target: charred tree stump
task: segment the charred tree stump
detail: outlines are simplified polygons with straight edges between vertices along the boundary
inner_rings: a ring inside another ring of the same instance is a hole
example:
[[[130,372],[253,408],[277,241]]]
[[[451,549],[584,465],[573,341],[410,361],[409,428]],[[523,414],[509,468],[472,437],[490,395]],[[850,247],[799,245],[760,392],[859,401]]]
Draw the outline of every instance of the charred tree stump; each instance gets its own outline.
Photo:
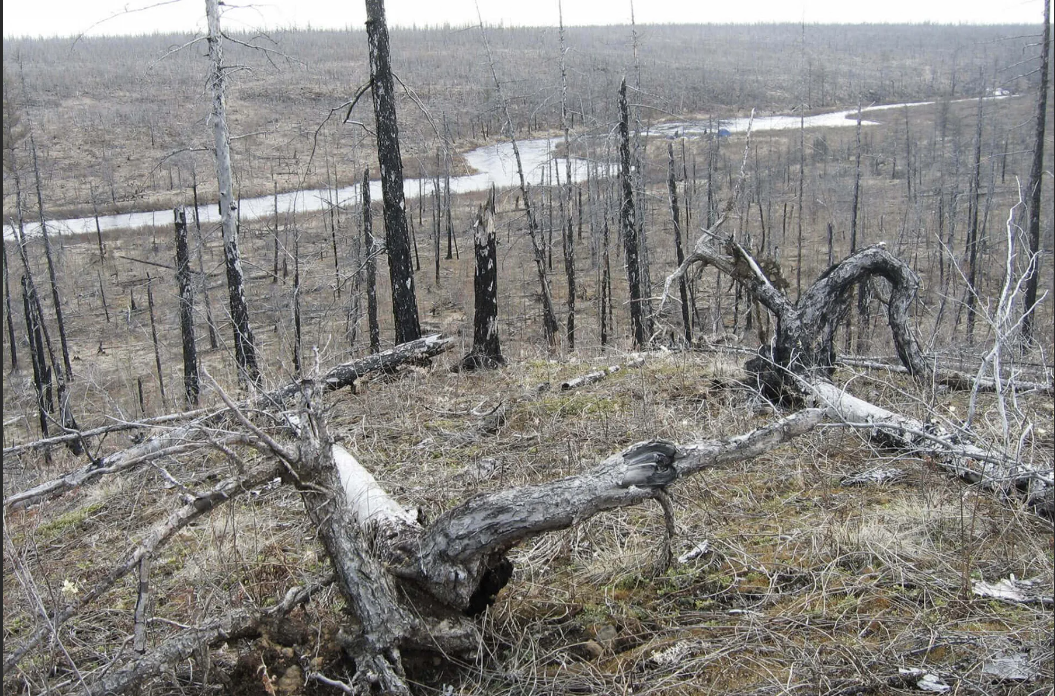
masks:
[[[472,351],[460,362],[460,369],[467,370],[482,368],[492,369],[506,363],[501,353],[498,331],[498,304],[497,285],[498,279],[495,224],[496,191],[493,185],[487,203],[479,209],[474,229],[475,264],[474,283],[474,334]]]

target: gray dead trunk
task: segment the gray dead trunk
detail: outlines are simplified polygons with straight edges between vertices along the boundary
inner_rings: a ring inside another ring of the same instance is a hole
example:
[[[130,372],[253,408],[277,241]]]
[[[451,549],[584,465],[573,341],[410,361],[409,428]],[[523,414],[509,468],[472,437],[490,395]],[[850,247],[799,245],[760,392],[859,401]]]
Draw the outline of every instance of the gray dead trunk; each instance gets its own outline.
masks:
[[[672,143],[668,143],[668,187],[675,245],[676,259],[679,266],[684,262],[684,256],[675,173],[675,163]],[[681,305],[683,325],[683,333],[687,347],[692,345],[692,331],[686,279],[682,276],[679,280],[679,290]]]
[[[237,221],[237,204],[234,196],[230,152],[230,137],[227,124],[226,103],[226,67],[223,63],[223,53],[218,0],[206,0],[209,56],[212,66],[209,81],[213,99],[212,120],[220,205],[221,222],[229,297],[229,304],[234,336],[236,362],[241,380],[256,383],[260,376],[257,364],[254,338],[251,330],[239,247]]]
[[[630,299],[630,314],[635,347],[640,348],[648,344],[650,337],[643,310],[637,233],[630,156],[629,129],[629,113],[626,96],[626,81],[624,76],[620,86],[619,95],[620,120],[618,125],[620,142],[620,180],[621,190],[620,221],[623,240]]]
[[[1035,133],[1029,181],[1027,185],[1027,193],[1029,200],[1029,216],[1027,228],[1028,243],[1033,265],[1032,272],[1026,284],[1022,333],[1024,341],[1032,341],[1035,321],[1034,308],[1037,302],[1041,260],[1040,249],[1040,222],[1043,166],[1047,109],[1048,77],[1050,62],[1051,28],[1051,0],[1044,0],[1043,25],[1040,61],[1040,76],[1035,123]]]
[[[380,342],[376,286],[376,252],[372,224],[372,213],[370,192],[369,169],[364,169],[361,187],[362,193],[362,221],[366,262],[367,301],[368,309],[368,321],[371,353],[376,353],[380,351]]]

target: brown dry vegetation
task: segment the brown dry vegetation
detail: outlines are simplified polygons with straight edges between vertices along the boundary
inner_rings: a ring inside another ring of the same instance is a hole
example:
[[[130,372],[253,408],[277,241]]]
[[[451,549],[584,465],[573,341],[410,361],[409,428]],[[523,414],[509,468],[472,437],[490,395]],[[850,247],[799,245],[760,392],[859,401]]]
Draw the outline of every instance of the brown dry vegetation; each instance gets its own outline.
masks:
[[[657,505],[609,512],[516,549],[516,574],[482,621],[480,653],[470,661],[423,656],[410,667],[420,693],[907,693],[898,668],[925,667],[964,693],[1046,694],[1054,685],[1051,606],[1004,603],[971,595],[972,579],[1034,578],[1050,597],[1055,557],[1050,523],[938,473],[927,461],[879,451],[862,432],[829,426],[756,460],[680,483],[671,490],[677,517],[675,556],[708,539],[710,552],[658,575],[654,569],[664,521]],[[461,345],[428,368],[413,368],[326,398],[330,428],[399,501],[430,518],[475,494],[572,474],[634,441],[658,437],[684,442],[742,433],[773,419],[772,409],[735,382],[738,366],[713,352],[658,354],[585,390],[565,393],[537,389],[623,359],[629,334],[617,225],[612,223],[616,340],[606,351],[598,343],[598,268],[591,258],[603,209],[604,187],[583,193],[590,213],[579,249],[578,351],[545,354],[530,249],[513,191],[499,196],[500,333],[508,368],[466,376],[447,369],[470,349],[472,305],[471,217],[481,196],[455,196],[453,206],[461,259],[441,260],[440,283],[433,278],[430,202],[408,201],[419,244],[418,303],[425,327],[457,336]],[[207,189],[212,167],[202,153],[161,160],[169,151],[207,141],[204,98],[168,92],[172,82],[199,87],[202,58],[183,55],[156,64],[149,76],[124,81],[120,65],[146,64],[178,38],[91,41],[79,49],[111,60],[86,60],[83,92],[70,91],[54,44],[5,41],[5,67],[15,47],[26,60],[27,110],[43,146],[47,208],[84,213],[91,181],[102,205],[139,208],[188,202],[189,172]],[[55,239],[75,373],[71,401],[81,427],[181,410],[180,355],[173,273],[126,257],[172,265],[172,226],[154,229],[107,234],[103,261],[91,236]],[[860,245],[883,240],[925,278],[916,317],[921,335],[949,366],[972,370],[991,337],[983,320],[971,346],[955,323],[965,284],[954,275],[941,321],[936,211],[943,163],[946,204],[960,207],[953,252],[963,262],[963,220],[977,104],[961,102],[907,110],[913,155],[905,167],[905,112],[880,112],[864,131]],[[146,526],[179,504],[165,472],[192,490],[206,489],[230,465],[215,453],[168,459],[31,508],[5,512],[4,641],[15,645],[37,626],[39,603],[49,608],[92,585]],[[265,605],[328,567],[294,490],[275,484],[238,499],[182,532],[154,559],[151,643],[238,606]],[[366,39],[354,33],[290,35],[293,46],[314,46],[307,64],[240,77],[229,105],[236,133],[269,131],[232,144],[244,196],[270,193],[278,156],[294,171],[279,188],[325,183],[335,163],[343,186],[372,158],[361,130],[326,126],[314,170],[305,169],[311,132],[362,79]],[[333,637],[350,619],[333,587],[292,616],[284,633],[235,642],[186,662],[145,688],[143,693],[337,693],[300,677],[306,669],[344,680],[352,668]],[[338,212],[280,220],[279,236],[290,250],[295,228],[301,235],[304,342],[323,368],[366,351],[365,300],[353,343],[350,316],[359,211],[351,205]],[[130,575],[4,679],[5,694],[68,689],[129,655],[136,582]],[[724,229],[780,263],[794,290],[799,133],[754,134],[744,194]],[[486,63],[462,58],[459,72],[425,67],[474,43],[457,32],[394,33],[394,53],[415,48],[398,71],[437,115],[447,113],[458,152],[497,135],[494,104],[479,107]],[[982,186],[990,210],[979,295],[991,299],[1002,280],[1004,223],[1028,168],[1032,97],[1019,97],[985,105]],[[827,268],[827,223],[834,225],[836,260],[846,254],[855,129],[807,130],[803,286]],[[274,224],[243,220],[243,250],[253,324],[266,383],[280,385],[292,378],[292,275],[271,279]],[[788,66],[762,57],[739,86],[713,78],[692,86],[657,79],[640,95],[682,118],[757,105],[775,112],[798,102],[800,90],[787,87]],[[899,62],[858,65],[857,78],[892,101],[948,95],[952,56],[927,46]],[[957,422],[966,411],[966,394],[926,394],[896,376],[839,371],[836,382],[892,410]],[[666,140],[646,140],[647,211],[655,295],[674,263],[666,189]],[[697,281],[697,334],[756,348],[725,280],[709,269]],[[591,131],[608,132],[618,75],[600,69],[625,69],[627,48],[603,43],[609,30],[582,30],[581,82],[603,74],[613,89],[592,86]],[[221,348],[203,353],[204,367],[222,386],[236,389],[219,232],[206,228],[205,267]],[[1051,397],[1025,394],[1014,402],[1012,427],[1023,437],[1024,457],[1051,466]],[[704,218],[707,140],[675,142],[682,206],[691,208],[690,243]],[[37,438],[33,386],[26,366],[4,378],[4,445]],[[4,459],[4,496],[79,465],[65,449]],[[643,80],[704,58],[681,50],[698,36],[686,28],[651,28],[644,45],[666,61],[643,61]],[[431,165],[438,141],[413,105],[403,107],[405,169]],[[557,60],[553,36],[506,29],[503,66]],[[520,121],[537,131],[555,127],[553,104],[525,79],[517,90]],[[1036,676],[1029,683],[995,683],[981,670],[995,656],[1026,651]],[[744,136],[720,140],[714,200],[728,199],[743,156]],[[827,63],[826,86],[813,111],[855,105],[846,67]],[[1040,306],[1041,345],[1017,365],[1043,379],[1052,351],[1052,302]],[[167,399],[159,395],[144,284],[148,270],[154,282]],[[880,464],[904,469],[908,477],[898,484],[849,488],[840,478]],[[982,397],[975,426],[981,442],[1002,441],[994,397]],[[480,413],[522,395],[497,433],[470,437]],[[748,38],[713,33],[711,49],[733,61],[763,28],[745,28]],[[933,30],[953,42],[976,47],[985,33],[1022,34],[1007,27]],[[869,352],[892,354],[879,304],[873,306]],[[386,273],[379,272],[382,337],[392,336]],[[1045,184],[1045,265],[1051,269],[1051,177]],[[887,41],[918,42],[919,27],[876,31]],[[564,304],[558,232],[552,284],[558,309]],[[118,434],[93,443],[93,454],[126,447],[130,438]],[[200,292],[195,295],[199,347],[208,346]],[[41,251],[30,242],[38,283],[45,278]],[[330,222],[335,222],[340,274],[335,278]],[[944,150],[938,135],[941,118],[948,124]],[[847,29],[846,46],[867,37]],[[572,149],[586,150],[583,128]],[[796,57],[792,38],[778,45]],[[758,204],[768,232],[762,244]],[[966,50],[957,60],[983,61]]]

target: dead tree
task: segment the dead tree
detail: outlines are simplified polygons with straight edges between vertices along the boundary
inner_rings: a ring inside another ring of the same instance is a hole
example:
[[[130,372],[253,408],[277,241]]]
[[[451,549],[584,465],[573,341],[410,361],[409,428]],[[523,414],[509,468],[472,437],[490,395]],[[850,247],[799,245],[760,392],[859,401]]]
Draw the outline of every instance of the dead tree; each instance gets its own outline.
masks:
[[[497,290],[498,274],[496,246],[495,219],[496,192],[493,184],[486,205],[480,207],[474,227],[475,266],[474,281],[474,330],[472,351],[459,363],[462,370],[471,370],[482,367],[492,369],[506,362],[501,353],[498,331],[498,294]]]
[[[768,398],[793,402],[801,401],[794,377],[826,377],[832,373],[835,359],[834,335],[847,310],[854,286],[875,275],[884,278],[891,284],[888,318],[899,358],[914,377],[926,381],[934,368],[917,343],[909,323],[909,313],[921,281],[909,266],[887,252],[882,244],[867,247],[830,268],[793,303],[786,293],[789,284],[780,274],[779,265],[767,260],[759,261],[731,238],[716,244],[705,235],[698,240],[694,251],[667,280],[664,297],[668,296],[671,283],[680,278],[694,263],[710,264],[729,276],[776,317],[776,333],[771,344],[760,349],[759,356],[749,361],[746,368],[754,375],[760,389]]]
[[[193,207],[193,216],[195,227],[196,253],[199,273],[202,286],[202,295],[209,337],[210,350],[218,349],[218,337],[216,331],[216,327],[211,310],[211,303],[208,291],[208,278],[204,269],[204,244],[201,229],[196,179],[196,173],[192,171],[193,181],[192,185]]]
[[[575,349],[575,322],[576,284],[575,261],[575,240],[573,232],[571,212],[572,204],[572,177],[570,131],[568,121],[567,96],[567,83],[565,59],[566,55],[565,38],[561,4],[558,2],[560,48],[559,53],[559,61],[561,77],[561,122],[564,135],[566,180],[566,192],[561,193],[562,207],[564,211],[561,221],[562,231],[562,245],[568,292],[567,301],[568,312],[566,329],[568,351]],[[581,234],[581,190],[580,192],[579,209]]]
[[[229,305],[233,328],[236,362],[241,380],[256,383],[260,376],[257,364],[254,337],[251,329],[239,248],[237,221],[237,203],[234,196],[230,152],[230,136],[227,123],[226,104],[226,67],[223,63],[223,51],[218,0],[206,0],[209,56],[212,66],[209,82],[213,98],[212,121],[220,205],[221,222],[229,297]]]
[[[36,193],[40,223],[41,236],[43,241],[55,314],[63,361],[63,372],[60,376],[60,385],[72,380],[73,376],[62,309],[62,303],[57,280],[51,243],[44,214],[43,198],[37,154],[34,137],[30,136],[36,188]]]
[[[620,220],[623,239],[630,298],[630,313],[635,347],[644,347],[648,343],[651,333],[647,325],[643,310],[637,232],[631,171],[629,133],[629,113],[626,96],[626,81],[624,76],[620,86],[619,95],[620,120],[618,125],[620,141],[620,179],[621,191]]]
[[[362,191],[362,224],[364,239],[367,291],[368,321],[371,353],[376,353],[380,351],[380,342],[376,286],[376,264],[375,257],[377,252],[372,227],[372,213],[370,192],[369,169],[364,169],[361,187]]]
[[[676,258],[679,267],[684,261],[684,257],[675,173],[674,162],[673,143],[668,143],[668,186],[673,227]],[[686,279],[683,275],[679,280],[679,291],[681,304],[684,336],[687,346],[692,346],[692,332]]]
[[[3,256],[2,258],[3,268],[3,275],[5,306],[5,314],[11,365],[12,372],[16,371],[18,367],[17,351],[13,320],[13,314],[11,304],[11,296],[9,278],[9,264],[6,243],[6,239],[1,239]]]
[[[21,279],[23,298],[23,307],[33,371],[33,383],[36,395],[40,430],[43,438],[49,437],[48,413],[53,410],[51,391],[51,375],[50,368],[44,355],[40,327],[31,298],[32,288],[25,275]]]
[[[492,76],[504,116],[506,126],[516,163],[521,195],[523,199],[524,206],[537,274],[539,279],[543,316],[543,325],[544,335],[551,350],[556,349],[559,325],[553,305],[546,269],[546,259],[544,245],[535,210],[532,204],[512,121],[497,74],[494,60],[481,18],[479,25],[488,57]]]
[[[193,320],[193,289],[191,277],[189,251],[185,210],[181,206],[174,209],[175,229],[176,276],[178,288],[179,316],[181,331],[184,374],[184,389],[186,400],[191,405],[197,405],[199,394],[199,372]]]
[[[1041,258],[1040,251],[1040,221],[1043,165],[1047,108],[1048,75],[1050,62],[1051,24],[1051,7],[1050,0],[1045,0],[1040,60],[1040,76],[1035,125],[1035,135],[1029,181],[1027,185],[1027,193],[1029,201],[1028,238],[1029,251],[1032,259],[1032,273],[1027,281],[1024,299],[1024,315],[1022,325],[1022,336],[1028,343],[1033,337],[1035,319],[1034,308],[1037,302]]]
[[[417,339],[421,336],[416,298],[403,186],[403,174],[396,115],[394,82],[391,70],[389,40],[383,0],[366,0],[366,29],[369,47],[372,93],[376,123],[378,155],[382,192],[386,247],[389,262],[396,344]]]
[[[155,313],[152,289],[152,279],[148,272],[147,277],[148,311],[150,320],[152,344],[153,345],[156,369],[159,383],[159,387],[162,404],[165,402],[165,389],[162,364],[157,333]]]

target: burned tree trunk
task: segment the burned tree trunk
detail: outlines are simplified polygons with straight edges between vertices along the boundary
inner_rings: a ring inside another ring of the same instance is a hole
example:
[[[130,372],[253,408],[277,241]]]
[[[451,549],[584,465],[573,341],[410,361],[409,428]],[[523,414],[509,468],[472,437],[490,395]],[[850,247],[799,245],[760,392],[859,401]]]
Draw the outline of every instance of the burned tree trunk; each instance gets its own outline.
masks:
[[[375,244],[372,226],[372,213],[370,192],[369,169],[364,169],[361,187],[362,191],[362,223],[364,239],[367,291],[368,322],[370,341],[370,352],[375,353],[380,352],[380,342],[376,286],[376,277]]]
[[[1051,0],[1045,0],[1040,61],[1040,78],[1036,114],[1034,143],[1030,173],[1027,189],[1029,199],[1028,240],[1029,250],[1032,260],[1032,273],[1027,281],[1024,300],[1024,314],[1022,322],[1022,336],[1028,343],[1033,337],[1035,319],[1034,308],[1037,302],[1041,260],[1040,249],[1040,221],[1043,167],[1047,105],[1048,76],[1050,61],[1051,27]]]
[[[176,277],[178,288],[179,316],[181,331],[184,374],[184,390],[187,403],[197,406],[199,394],[199,372],[193,320],[193,290],[190,272],[190,263],[185,210],[180,206],[174,210],[175,228]]]
[[[553,305],[546,269],[545,249],[536,213],[529,196],[529,188],[525,178],[522,161],[511,117],[502,93],[501,84],[497,75],[493,56],[481,21],[480,27],[488,57],[492,76],[503,112],[516,163],[520,188],[524,206],[537,274],[539,278],[543,317],[543,329],[545,338],[551,350],[556,348],[559,329],[559,325]]]
[[[22,279],[23,307],[33,371],[33,383],[37,399],[40,432],[43,438],[49,438],[48,413],[52,410],[51,383],[50,371],[44,352],[39,326],[31,299],[32,289],[24,275]]]
[[[573,231],[571,211],[572,205],[572,177],[570,131],[568,120],[567,97],[567,84],[565,58],[566,51],[562,10],[562,5],[558,1],[560,51],[559,58],[561,77],[561,123],[564,134],[566,183],[566,195],[562,194],[562,201],[566,201],[566,210],[561,220],[563,233],[563,252],[568,291],[567,304],[568,310],[566,330],[568,351],[575,350],[575,323],[576,283],[575,260],[575,239]],[[579,191],[579,221],[581,238],[581,190]]]
[[[63,361],[64,372],[59,378],[60,383],[70,382],[73,377],[72,369],[70,360],[61,300],[56,274],[51,244],[44,213],[40,176],[35,142],[31,134],[32,151],[41,234],[43,242],[49,277]]]
[[[494,368],[506,362],[501,353],[498,331],[498,314],[497,283],[498,279],[495,225],[496,192],[493,185],[486,205],[480,208],[474,228],[475,263],[474,286],[474,334],[472,351],[460,362],[461,369],[470,370],[482,367]]]
[[[673,143],[668,143],[668,185],[676,255],[677,262],[679,266],[684,262],[684,253],[681,235],[681,229],[674,164]],[[684,335],[687,347],[692,345],[692,332],[686,279],[682,276],[679,280],[679,291],[681,304]]]
[[[151,334],[153,346],[161,400],[164,405],[165,400],[165,389],[162,364],[160,354],[159,343],[157,334],[154,304],[152,290],[152,279],[148,272],[147,279],[148,309],[150,318]]]
[[[620,171],[621,193],[620,216],[630,297],[630,313],[635,347],[644,347],[649,341],[649,332],[646,324],[643,310],[637,232],[634,203],[634,194],[631,173],[629,134],[629,113],[626,96],[626,81],[624,76],[620,86],[619,98],[620,119],[619,123],[620,149]]]
[[[1,239],[3,255],[2,259],[3,265],[3,277],[5,301],[6,322],[10,354],[11,370],[15,372],[18,368],[17,350],[11,303],[11,296],[9,278],[9,263],[5,239]]]
[[[396,344],[417,339],[421,336],[417,309],[403,186],[403,175],[396,115],[394,82],[390,62],[389,39],[383,0],[366,0],[367,19],[366,28],[368,41],[372,91],[377,133],[377,142],[384,210],[386,248],[389,262]]]
[[[234,334],[235,354],[240,380],[257,383],[260,375],[257,364],[254,338],[251,330],[239,246],[236,216],[237,204],[234,197],[230,153],[230,137],[227,124],[226,105],[226,68],[223,64],[222,37],[220,27],[219,0],[206,0],[209,56],[212,64],[212,71],[209,79],[213,101],[212,115],[216,164],[220,202],[221,223],[229,294],[229,304]]]
[[[198,267],[202,285],[202,295],[209,337],[210,350],[218,349],[218,339],[211,309],[211,304],[208,291],[208,277],[205,272],[204,268],[203,249],[204,245],[201,230],[198,198],[197,194],[196,173],[195,180],[192,185],[193,203],[193,215],[195,226],[195,235]]]

